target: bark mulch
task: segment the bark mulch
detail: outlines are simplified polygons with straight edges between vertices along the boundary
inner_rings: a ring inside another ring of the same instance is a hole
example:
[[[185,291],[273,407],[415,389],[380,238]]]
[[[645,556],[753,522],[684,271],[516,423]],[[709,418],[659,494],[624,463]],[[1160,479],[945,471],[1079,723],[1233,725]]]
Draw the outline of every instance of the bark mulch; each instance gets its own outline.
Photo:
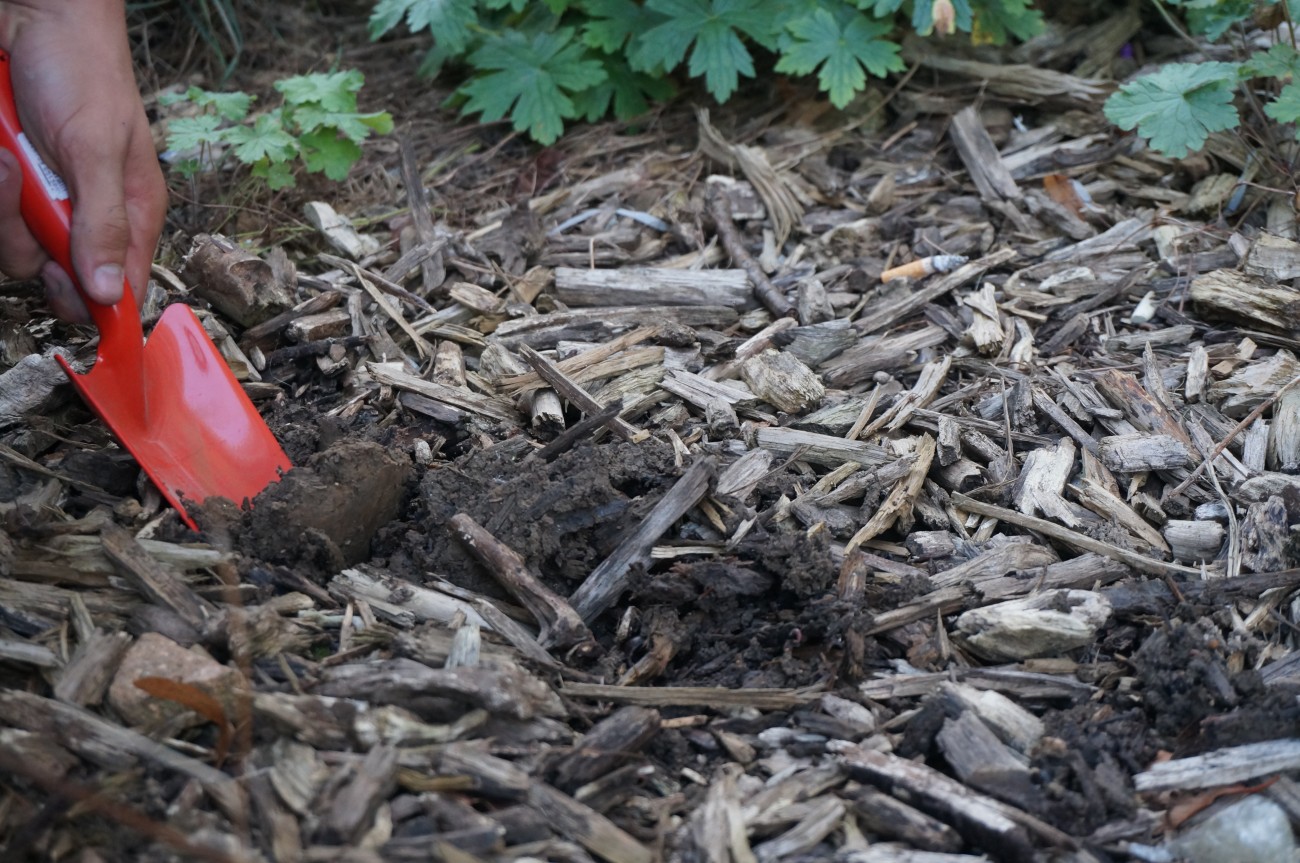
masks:
[[[170,300],[192,303],[298,467],[247,507],[209,500],[189,533],[63,383],[52,353],[92,360],[94,332],[50,324],[33,288],[0,304],[0,855],[7,860],[424,861],[496,860],[922,863],[1125,860],[1249,793],[1300,819],[1294,524],[1300,523],[1299,244],[1289,178],[1232,136],[1214,136],[1205,156],[1171,162],[1116,133],[1098,109],[1140,24],[1135,12],[973,61],[908,47],[910,72],[837,114],[796,89],[725,111],[664,110],[639,129],[584,128],[540,153],[496,128],[433,134],[427,119],[377,147],[351,197],[310,201],[291,232],[239,243],[213,231],[174,239],[184,256],[158,268],[148,314]]]

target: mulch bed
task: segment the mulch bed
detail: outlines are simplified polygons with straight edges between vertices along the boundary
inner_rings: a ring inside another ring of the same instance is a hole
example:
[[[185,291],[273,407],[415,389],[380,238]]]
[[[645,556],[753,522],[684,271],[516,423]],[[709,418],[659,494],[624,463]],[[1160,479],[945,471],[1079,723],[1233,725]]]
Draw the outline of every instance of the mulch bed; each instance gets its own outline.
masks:
[[[912,72],[837,114],[799,90],[781,94],[782,109],[668,110],[637,132],[587,127],[540,153],[492,128],[431,135],[427,122],[378,147],[351,200],[315,201],[288,238],[243,246],[214,232],[176,239],[185,256],[159,268],[147,315],[176,300],[194,305],[297,467],[246,508],[211,500],[194,512],[203,532],[190,533],[62,383],[51,352],[93,360],[93,332],[49,324],[34,288],[0,304],[0,858],[7,860],[581,860],[1110,861],[1155,844],[1247,793],[1264,796],[1300,820],[1294,632],[1300,444],[1295,280],[1300,260],[1289,180],[1228,135],[1212,139],[1206,155],[1175,163],[1120,137],[1098,111],[1122,45],[1139,33],[1136,13],[973,61],[908,48]]]

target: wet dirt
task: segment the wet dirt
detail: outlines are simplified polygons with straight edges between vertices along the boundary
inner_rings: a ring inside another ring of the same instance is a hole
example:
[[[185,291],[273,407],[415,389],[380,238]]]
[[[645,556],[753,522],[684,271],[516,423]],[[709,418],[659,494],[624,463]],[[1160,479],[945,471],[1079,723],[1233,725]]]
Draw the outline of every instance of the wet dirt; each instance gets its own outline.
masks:
[[[312,455],[258,495],[251,510],[239,511],[228,501],[217,499],[204,502],[196,519],[217,546],[234,547],[253,560],[307,568],[323,575],[371,558],[371,541],[375,534],[398,515],[411,469],[409,458],[368,441],[347,441]]]

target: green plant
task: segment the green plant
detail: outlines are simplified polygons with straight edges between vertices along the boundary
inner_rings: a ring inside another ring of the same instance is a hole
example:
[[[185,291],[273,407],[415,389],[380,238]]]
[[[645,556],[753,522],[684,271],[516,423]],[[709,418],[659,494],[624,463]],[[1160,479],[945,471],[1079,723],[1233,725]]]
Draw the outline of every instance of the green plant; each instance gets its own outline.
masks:
[[[937,20],[951,16],[955,27],[978,40],[997,42],[1034,35],[1041,26],[1041,17],[1028,0],[544,0],[378,0],[370,20],[371,38],[378,39],[403,24],[413,33],[428,32],[434,41],[419,70],[432,76],[451,63],[468,73],[452,98],[462,111],[492,122],[509,116],[514,128],[547,145],[562,133],[566,119],[597,120],[611,111],[622,120],[644,113],[651,101],[666,99],[675,91],[670,75],[683,66],[688,77],[702,79],[709,94],[722,103],[736,92],[741,78],[757,75],[755,50],[776,56],[775,71],[799,75],[814,75],[835,106],[843,108],[865,85],[868,74],[879,77],[903,68],[898,44],[889,38],[898,15],[905,15],[916,32],[930,34]]]
[[[333,180],[343,180],[361,154],[360,144],[373,133],[388,134],[394,123],[387,112],[359,113],[356,97],[365,80],[358,70],[287,77],[273,85],[284,99],[280,109],[251,115],[254,97],[241,92],[219,93],[191,87],[185,94],[164,100],[165,105],[188,101],[202,111],[195,116],[173,119],[168,126],[168,147],[176,152],[197,151],[200,157],[180,162],[177,169],[192,175],[204,161],[219,163],[227,157],[250,167],[253,176],[264,179],[272,190],[295,185],[295,166],[300,163],[308,172],[321,173]]]
[[[1251,86],[1250,97],[1260,101],[1264,115],[1280,123],[1296,123],[1300,115],[1300,54],[1292,43],[1280,42],[1266,50],[1250,52],[1242,62],[1173,63],[1123,84],[1106,102],[1103,110],[1108,119],[1124,130],[1135,130],[1157,151],[1177,159],[1202,148],[1210,133],[1238,128],[1242,119],[1234,101],[1242,86]],[[1173,26],[1178,26],[1166,7],[1180,7],[1190,31],[1213,40],[1256,20],[1261,10],[1273,10],[1275,21],[1296,20],[1300,0],[1263,0],[1259,4],[1246,0],[1152,0]]]

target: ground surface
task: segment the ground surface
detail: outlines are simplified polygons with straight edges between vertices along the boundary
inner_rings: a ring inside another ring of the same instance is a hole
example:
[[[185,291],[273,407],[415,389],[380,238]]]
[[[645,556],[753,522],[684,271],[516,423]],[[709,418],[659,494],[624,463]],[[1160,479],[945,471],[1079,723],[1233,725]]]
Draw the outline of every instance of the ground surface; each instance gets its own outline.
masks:
[[[186,530],[57,377],[18,377],[24,358],[59,348],[90,359],[89,332],[48,322],[31,287],[0,305],[3,381],[23,405],[0,429],[0,856],[5,860],[912,860],[1129,860],[1128,843],[1155,845],[1250,791],[1297,817],[1293,523],[1300,522],[1294,309],[1295,219],[1276,148],[1241,205],[1227,209],[1244,150],[1230,138],[1181,163],[1143,151],[1104,122],[1097,110],[1125,41],[1157,54],[1162,42],[1133,16],[1118,34],[1077,25],[991,61],[1028,64],[992,81],[909,54],[914,71],[837,114],[788,82],[707,118],[673,105],[637,128],[581,128],[547,151],[493,128],[468,127],[434,108],[442,94],[409,78],[417,43],[357,48],[341,58],[368,71],[368,107],[393,109],[435,225],[414,221],[397,138],[374,144],[349,184],[259,197],[220,176],[180,185],[156,297],[207,308],[222,278],[278,285],[289,302],[240,327],[222,310],[229,357],[297,468],[244,511],[215,500],[196,512],[202,534]],[[250,89],[319,61],[292,12],[267,11],[235,82]],[[378,245],[351,262],[299,215],[305,200],[328,200]],[[883,270],[929,255],[963,255],[927,277],[881,283]],[[154,63],[157,90],[198,68],[182,51]],[[238,236],[246,249],[199,260],[203,231]],[[587,268],[620,271],[619,284],[583,292]],[[578,423],[621,397],[623,422]],[[691,286],[711,270],[743,288]],[[684,290],[633,267],[684,274]],[[754,297],[754,278],[771,280],[767,309]],[[1076,179],[1093,203],[1058,193]]]

